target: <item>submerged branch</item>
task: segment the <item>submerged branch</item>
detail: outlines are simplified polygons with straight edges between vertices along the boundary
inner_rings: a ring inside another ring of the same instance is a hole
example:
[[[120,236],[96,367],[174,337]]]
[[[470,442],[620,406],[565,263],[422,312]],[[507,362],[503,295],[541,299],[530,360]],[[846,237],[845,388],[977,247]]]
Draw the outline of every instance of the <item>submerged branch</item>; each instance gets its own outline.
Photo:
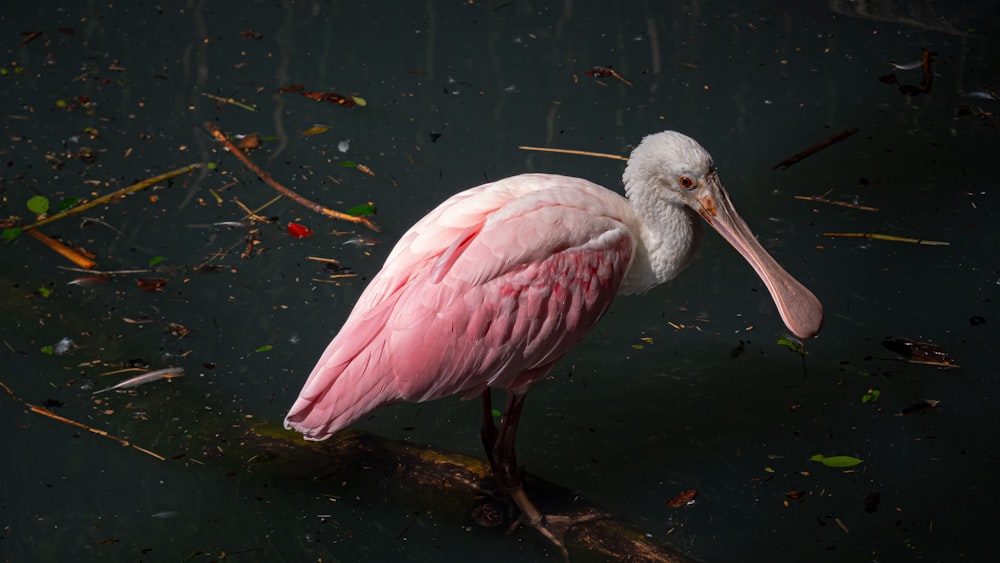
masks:
[[[215,452],[214,457],[204,453],[205,461],[219,459],[227,467],[218,470],[250,473],[268,480],[280,480],[288,486],[336,501],[342,491],[345,502],[371,494],[384,497],[391,510],[413,510],[449,524],[482,532],[484,541],[525,541],[551,547],[548,541],[529,526],[511,526],[518,521],[518,513],[496,488],[489,466],[478,458],[414,445],[355,431],[343,431],[322,442],[307,442],[297,434],[268,423],[247,427],[248,415],[237,420],[219,410],[219,417],[209,417],[185,431],[195,441],[185,444],[181,453],[170,457],[205,465],[194,453],[200,440],[207,442],[201,451]],[[587,502],[578,491],[567,489],[526,474],[522,481],[535,503],[547,513],[583,519],[565,529],[564,542],[573,558],[619,562],[691,563],[695,561],[653,534],[634,527],[624,517],[610,514]],[[24,402],[1,381],[0,389],[34,413],[85,430],[166,462],[165,457],[107,432],[53,413],[50,409]],[[221,456],[221,443],[226,444],[225,456]]]
[[[389,491],[393,503],[407,507],[418,505],[423,512],[467,526],[475,523],[498,530],[497,537],[516,520],[505,503],[498,501],[489,466],[478,459],[459,454],[424,448],[354,431],[342,432],[323,442],[308,442],[289,432],[263,426],[250,431],[240,442],[246,452],[256,452],[247,464],[252,464],[255,472],[266,471],[265,465],[273,472],[287,474],[298,482],[321,475],[328,481],[350,481],[352,489]],[[674,548],[631,526],[619,516],[608,516],[578,522],[566,531],[564,542],[571,553],[596,555],[610,561],[633,561],[675,563],[688,563],[692,561]],[[529,475],[524,476],[525,485],[536,504],[548,512],[571,517],[606,513],[579,497],[579,492],[565,489]],[[542,544],[549,543],[528,526],[522,526],[513,532],[520,537],[530,537]],[[364,471],[351,470],[364,466]]]

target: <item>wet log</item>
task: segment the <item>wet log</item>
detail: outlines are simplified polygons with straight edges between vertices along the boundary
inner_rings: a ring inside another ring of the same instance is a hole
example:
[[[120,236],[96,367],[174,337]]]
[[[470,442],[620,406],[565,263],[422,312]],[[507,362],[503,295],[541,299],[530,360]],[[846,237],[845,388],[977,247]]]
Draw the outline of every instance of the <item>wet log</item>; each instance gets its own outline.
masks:
[[[530,534],[541,544],[549,542],[529,526],[518,526],[516,509],[499,498],[488,465],[481,460],[468,456],[386,439],[356,431],[343,431],[323,442],[309,442],[292,433],[267,425],[252,429],[243,438],[239,450],[256,453],[246,462],[257,472],[269,470],[303,480],[338,481],[349,477],[351,487],[388,493],[391,501],[409,509],[415,506],[422,511],[432,511],[437,517],[465,525],[497,528],[497,534]],[[580,497],[577,493],[529,475],[524,475],[525,488],[542,511],[572,517],[592,517],[567,527],[563,538],[572,560],[596,560],[630,562],[689,563],[695,561],[669,545],[634,528],[621,516],[606,513]]]

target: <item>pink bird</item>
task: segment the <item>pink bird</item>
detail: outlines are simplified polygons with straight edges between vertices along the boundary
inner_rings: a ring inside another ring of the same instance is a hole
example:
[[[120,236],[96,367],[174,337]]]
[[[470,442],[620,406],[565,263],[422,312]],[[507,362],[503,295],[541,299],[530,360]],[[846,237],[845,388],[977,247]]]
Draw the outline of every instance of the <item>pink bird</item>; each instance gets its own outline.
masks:
[[[483,397],[483,442],[497,481],[517,504],[524,518],[566,554],[552,517],[542,516],[522,488],[514,448],[516,430],[526,391],[590,332],[618,294],[640,294],[677,276],[693,259],[702,235],[700,215],[748,261],[766,285],[787,328],[799,338],[811,338],[819,332],[824,314],[818,298],[793,278],[763,249],[732,205],[708,152],[692,138],[670,130],[646,137],[632,153],[623,175],[626,197],[580,178],[526,173],[459,192],[426,215],[402,236],[313,370],[285,420],[285,426],[303,433],[308,440],[322,440],[376,409],[400,401],[422,402],[453,395]],[[498,430],[493,423],[490,388],[505,389],[509,398]]]

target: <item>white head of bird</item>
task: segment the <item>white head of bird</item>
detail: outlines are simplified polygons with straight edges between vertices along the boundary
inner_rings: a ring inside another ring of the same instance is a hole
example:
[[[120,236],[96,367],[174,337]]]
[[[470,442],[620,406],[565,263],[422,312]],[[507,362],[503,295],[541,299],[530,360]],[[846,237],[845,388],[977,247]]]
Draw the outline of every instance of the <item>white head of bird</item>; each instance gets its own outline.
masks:
[[[711,174],[716,173],[713,160],[709,152],[693,139],[675,131],[666,131],[646,136],[630,155],[623,176],[626,193],[630,198],[639,196],[636,192],[652,182],[660,186],[659,195],[665,200],[688,205],[685,194],[691,190],[692,185],[682,184],[684,178],[696,182]]]
[[[694,257],[700,238],[700,223],[693,215],[698,214],[725,239],[748,261],[767,287],[787,328],[800,338],[811,338],[817,334],[822,324],[822,308],[817,298],[783,269],[763,248],[735,209],[714,165],[711,155],[696,141],[676,131],[666,131],[645,137],[632,153],[623,176],[627,197],[644,223],[642,230],[652,271],[650,282],[661,283],[679,272]],[[656,264],[669,260],[676,262],[664,264]]]

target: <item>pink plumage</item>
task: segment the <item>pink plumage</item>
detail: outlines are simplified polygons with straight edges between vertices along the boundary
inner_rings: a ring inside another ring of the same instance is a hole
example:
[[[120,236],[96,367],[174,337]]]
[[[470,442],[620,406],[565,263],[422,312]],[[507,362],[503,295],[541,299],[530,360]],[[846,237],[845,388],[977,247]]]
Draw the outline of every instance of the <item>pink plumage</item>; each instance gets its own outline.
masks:
[[[636,216],[624,197],[582,179],[550,175],[530,174],[509,178],[458,193],[423,218],[402,237],[316,365],[286,419],[286,425],[313,439],[323,439],[377,408],[398,401],[425,401],[450,395],[475,396],[488,387],[507,389],[527,387],[579,342],[604,313],[619,290],[634,251],[628,225]]]
[[[623,178],[627,198],[579,178],[538,174],[516,176],[467,190],[448,199],[405,233],[311,373],[284,424],[303,433],[307,439],[321,440],[375,409],[399,401],[425,401],[456,394],[466,397],[483,395],[482,439],[497,483],[521,509],[523,519],[552,541],[568,559],[559,531],[551,529],[525,493],[518,471],[514,443],[525,394],[533,382],[547,373],[597,322],[617,294],[641,293],[678,275],[693,258],[701,237],[701,217],[749,262],[769,291],[786,326],[801,339],[814,336],[822,326],[823,310],[817,298],[783,269],[757,241],[732,204],[709,154],[697,142],[679,133],[668,131],[646,137],[630,156]],[[490,388],[507,389],[508,401],[498,430],[494,425]]]

